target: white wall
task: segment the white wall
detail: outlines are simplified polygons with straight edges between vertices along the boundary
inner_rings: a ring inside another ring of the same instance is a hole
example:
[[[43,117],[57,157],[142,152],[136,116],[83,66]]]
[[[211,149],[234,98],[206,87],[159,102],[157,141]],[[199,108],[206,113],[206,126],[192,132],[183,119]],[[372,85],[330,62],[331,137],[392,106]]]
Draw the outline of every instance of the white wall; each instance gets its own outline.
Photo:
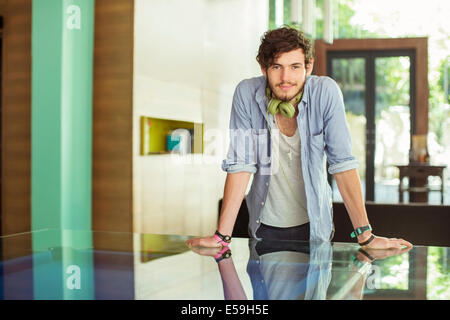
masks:
[[[217,209],[219,200],[222,196],[226,174],[221,169],[221,162],[228,148],[228,128],[232,97],[235,87],[240,80],[260,75],[259,67],[255,59],[261,37],[268,27],[268,0],[135,0],[134,79],[134,218],[135,232],[198,235],[209,234],[215,230],[218,216]],[[186,164],[174,164],[170,155],[139,156],[140,124],[139,120],[142,115],[153,117],[204,123],[204,131],[215,129],[222,135],[213,152],[212,144],[205,141],[205,156],[200,156],[196,163]]]

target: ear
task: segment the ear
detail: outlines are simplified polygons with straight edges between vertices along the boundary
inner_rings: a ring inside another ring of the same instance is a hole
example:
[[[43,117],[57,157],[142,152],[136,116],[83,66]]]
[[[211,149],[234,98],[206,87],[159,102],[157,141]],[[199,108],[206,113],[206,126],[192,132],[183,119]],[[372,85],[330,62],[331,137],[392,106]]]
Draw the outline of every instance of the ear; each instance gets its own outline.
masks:
[[[310,62],[306,67],[306,72],[307,76],[311,75],[312,71],[313,71],[314,59],[315,58],[311,58],[310,61]]]
[[[267,69],[266,69],[261,66],[260,67],[262,74],[263,72],[264,77],[268,78],[267,77]]]

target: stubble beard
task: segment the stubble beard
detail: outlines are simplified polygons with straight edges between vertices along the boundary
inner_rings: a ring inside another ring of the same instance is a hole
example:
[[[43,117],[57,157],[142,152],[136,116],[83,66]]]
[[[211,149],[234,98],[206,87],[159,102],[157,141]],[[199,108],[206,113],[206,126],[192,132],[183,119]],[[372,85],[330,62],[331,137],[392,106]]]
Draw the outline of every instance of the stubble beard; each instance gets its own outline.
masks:
[[[289,102],[292,100],[300,93],[301,89],[301,88],[298,89],[296,93],[292,95],[288,95],[288,93],[283,94],[283,96],[278,95],[274,89],[274,87],[273,85],[269,83],[269,86],[271,90],[273,95],[275,98],[284,102]],[[282,83],[275,86],[277,87],[281,85],[286,85],[284,84],[292,85],[296,87],[299,84],[295,83],[292,83],[288,82],[286,83]]]

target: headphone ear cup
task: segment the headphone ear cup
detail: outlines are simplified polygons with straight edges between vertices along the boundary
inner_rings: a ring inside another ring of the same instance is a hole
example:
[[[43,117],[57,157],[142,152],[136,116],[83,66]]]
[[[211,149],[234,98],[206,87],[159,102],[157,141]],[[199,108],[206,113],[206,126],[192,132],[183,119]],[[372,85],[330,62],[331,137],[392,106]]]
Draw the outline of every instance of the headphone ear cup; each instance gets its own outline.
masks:
[[[268,112],[269,112],[274,115],[275,115],[279,112],[278,107],[281,102],[280,100],[276,99],[272,99],[269,101],[268,108]]]
[[[286,117],[291,118],[293,117],[295,113],[295,109],[290,102],[282,102],[281,100],[275,99],[271,99],[269,102],[268,106],[268,110],[271,114],[275,115],[279,112],[280,112]]]
[[[280,103],[279,106],[280,111],[284,116],[288,118],[292,118],[293,117],[295,113],[295,109],[292,105],[291,103],[287,102],[282,102],[284,103]]]
[[[292,118],[295,114],[295,107],[289,102],[282,102],[282,101],[278,99],[270,98],[272,92],[270,90],[267,86],[266,91],[266,95],[268,99],[270,99],[268,105],[267,109],[271,114],[275,115],[279,112],[281,112],[285,117]],[[303,91],[296,96],[296,103],[298,103],[301,99],[303,95]]]

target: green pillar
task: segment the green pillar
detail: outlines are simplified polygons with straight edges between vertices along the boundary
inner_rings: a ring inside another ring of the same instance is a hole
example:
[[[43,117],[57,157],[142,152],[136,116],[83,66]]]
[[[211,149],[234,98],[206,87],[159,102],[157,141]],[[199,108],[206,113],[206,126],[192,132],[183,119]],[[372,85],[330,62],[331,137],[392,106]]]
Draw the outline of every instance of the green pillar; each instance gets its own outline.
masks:
[[[88,231],[81,239],[77,233],[65,233],[60,230],[91,230],[92,150],[92,102],[93,68],[94,12],[95,0],[32,0],[32,7],[32,179],[31,184],[32,230],[53,229],[53,232],[37,232],[33,237],[33,252],[44,252],[56,248],[62,252],[61,262],[54,264],[54,270],[42,268],[35,272],[35,290],[36,298],[52,298],[45,295],[59,290],[45,290],[46,282],[61,288],[61,296],[52,297],[56,299],[78,295],[67,291],[66,280],[69,274],[67,266],[77,265],[76,256],[70,253],[74,247],[92,247],[92,237]],[[86,266],[86,256],[79,263]],[[85,292],[85,298],[91,294]]]

